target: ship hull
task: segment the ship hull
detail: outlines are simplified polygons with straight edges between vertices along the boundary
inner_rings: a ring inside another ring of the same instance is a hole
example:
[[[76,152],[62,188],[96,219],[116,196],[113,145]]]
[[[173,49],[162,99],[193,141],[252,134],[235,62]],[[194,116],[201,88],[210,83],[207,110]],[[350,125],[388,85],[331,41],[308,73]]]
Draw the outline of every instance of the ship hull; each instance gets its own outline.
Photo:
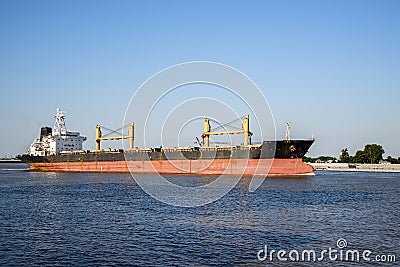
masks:
[[[30,169],[34,171],[63,172],[88,172],[123,173],[143,173],[176,174],[199,175],[219,175],[223,174],[230,175],[253,175],[276,176],[308,176],[313,175],[313,169],[311,165],[306,164],[300,159],[239,159],[229,160],[225,159],[207,160],[177,160],[167,161],[163,160],[155,161],[128,161],[76,162],[46,162],[30,163]]]
[[[45,156],[38,156],[22,155],[18,158],[29,164],[31,170],[38,171],[65,172],[101,172],[124,173],[148,173],[171,174],[198,175],[249,175],[274,176],[306,176],[313,175],[313,168],[309,165],[302,162],[302,158],[312,144],[314,140],[294,140],[289,142],[285,141],[264,141],[262,145],[243,147],[232,147],[182,148],[161,149],[161,148],[129,150],[125,152],[121,150],[101,151],[87,151]]]

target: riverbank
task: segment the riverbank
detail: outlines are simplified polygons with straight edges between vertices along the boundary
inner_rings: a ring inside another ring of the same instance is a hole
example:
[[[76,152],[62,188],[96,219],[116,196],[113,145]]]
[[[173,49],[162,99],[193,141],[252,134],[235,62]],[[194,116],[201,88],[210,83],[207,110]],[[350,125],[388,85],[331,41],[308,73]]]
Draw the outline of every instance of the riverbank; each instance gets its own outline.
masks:
[[[341,163],[307,163],[309,164],[313,167],[315,171],[336,171],[357,172],[400,172],[400,164],[363,164]]]

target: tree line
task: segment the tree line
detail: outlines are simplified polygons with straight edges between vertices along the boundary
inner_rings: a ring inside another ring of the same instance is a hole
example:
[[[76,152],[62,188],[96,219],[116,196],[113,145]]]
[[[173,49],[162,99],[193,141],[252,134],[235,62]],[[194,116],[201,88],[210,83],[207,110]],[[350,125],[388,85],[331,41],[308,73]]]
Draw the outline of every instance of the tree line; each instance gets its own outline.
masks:
[[[367,144],[363,150],[358,150],[354,156],[350,156],[347,148],[342,149],[340,153],[339,159],[329,156],[321,156],[317,158],[305,157],[303,159],[304,162],[308,162],[313,163],[317,161],[328,162],[337,163],[335,162],[344,163],[359,163],[372,164],[376,164],[380,163],[383,159],[383,155],[385,152],[382,146],[377,144]],[[389,156],[384,160],[392,164],[400,164],[400,157],[397,159]]]

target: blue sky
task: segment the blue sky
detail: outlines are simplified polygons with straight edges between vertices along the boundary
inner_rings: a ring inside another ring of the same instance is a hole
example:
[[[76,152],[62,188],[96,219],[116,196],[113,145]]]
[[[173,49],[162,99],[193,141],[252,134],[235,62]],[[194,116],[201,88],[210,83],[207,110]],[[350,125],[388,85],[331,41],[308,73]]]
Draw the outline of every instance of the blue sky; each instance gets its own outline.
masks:
[[[53,124],[53,116],[57,107],[67,112],[67,128],[79,131],[88,137],[85,148],[94,149],[94,130],[97,123],[113,128],[120,128],[129,101],[137,88],[152,75],[165,68],[179,63],[196,60],[214,61],[232,66],[250,77],[261,89],[269,103],[275,118],[277,137],[284,138],[286,120],[292,122],[292,137],[316,137],[316,142],[312,147],[309,155],[338,155],[341,148],[348,147],[351,155],[368,143],[380,143],[389,155],[400,157],[400,126],[398,122],[400,89],[400,1],[167,1],[4,1],[0,1],[0,122],[2,126],[0,136],[0,157],[23,153],[38,134],[41,126]]]

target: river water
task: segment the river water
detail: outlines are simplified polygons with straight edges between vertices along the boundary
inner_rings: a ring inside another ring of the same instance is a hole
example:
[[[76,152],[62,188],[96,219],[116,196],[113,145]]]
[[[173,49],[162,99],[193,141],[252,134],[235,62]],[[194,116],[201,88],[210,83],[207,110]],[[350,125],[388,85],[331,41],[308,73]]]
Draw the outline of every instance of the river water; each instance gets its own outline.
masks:
[[[0,164],[0,266],[86,266],[90,265],[103,266],[307,266],[319,265],[334,266],[393,266],[400,261],[399,235],[400,215],[400,174],[376,173],[317,172],[314,177],[303,179],[268,179],[253,193],[248,192],[248,179],[242,179],[234,189],[221,199],[203,207],[189,208],[176,207],[161,203],[146,194],[135,182],[129,174],[55,173],[29,172],[24,164]],[[168,178],[192,186],[207,179],[207,177],[179,176]],[[360,258],[354,258],[343,258],[347,250],[358,250]],[[316,258],[312,258],[300,257],[305,250],[316,250]],[[279,259],[276,253],[271,255],[272,250],[283,250],[287,252]],[[322,250],[337,249],[336,254],[322,254]],[[371,251],[364,259],[360,256],[367,250]]]

